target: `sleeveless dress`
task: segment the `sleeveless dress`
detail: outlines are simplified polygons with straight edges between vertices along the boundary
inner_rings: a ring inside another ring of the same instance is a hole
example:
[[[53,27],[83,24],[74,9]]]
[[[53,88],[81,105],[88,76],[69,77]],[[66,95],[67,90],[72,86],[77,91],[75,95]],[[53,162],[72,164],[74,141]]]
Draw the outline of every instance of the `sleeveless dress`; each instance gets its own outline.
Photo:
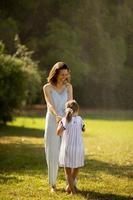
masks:
[[[45,136],[44,134],[45,142],[45,150],[46,158],[48,169],[48,176],[49,184],[51,185],[55,185],[57,177],[58,169],[59,157],[59,153],[60,149],[61,139],[57,134],[57,124],[55,116],[51,113],[49,109],[47,109],[45,127]],[[67,88],[66,88],[60,93],[53,88],[51,90],[51,97],[55,107],[55,109],[58,115],[63,117],[65,114],[65,104],[67,101],[68,97]]]
[[[82,136],[82,128],[84,124],[82,118],[79,116],[73,116],[71,121],[68,124],[65,117],[63,118],[62,119],[59,125],[59,127],[61,123],[64,128],[64,130],[62,136],[62,140],[60,149],[59,160],[59,165],[62,167],[76,168],[84,166],[84,148]]]

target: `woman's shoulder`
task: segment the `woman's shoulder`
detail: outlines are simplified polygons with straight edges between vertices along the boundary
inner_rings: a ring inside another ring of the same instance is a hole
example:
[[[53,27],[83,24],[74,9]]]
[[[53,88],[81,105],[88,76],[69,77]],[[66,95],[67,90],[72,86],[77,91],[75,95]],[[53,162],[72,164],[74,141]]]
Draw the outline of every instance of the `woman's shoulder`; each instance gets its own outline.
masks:
[[[66,83],[66,85],[67,91],[71,92],[73,89],[72,88],[72,84],[70,83]]]
[[[43,86],[43,90],[50,90],[51,88],[51,84],[50,83],[47,83]]]
[[[70,83],[66,83],[66,87],[69,88],[73,87],[72,86],[72,84]]]

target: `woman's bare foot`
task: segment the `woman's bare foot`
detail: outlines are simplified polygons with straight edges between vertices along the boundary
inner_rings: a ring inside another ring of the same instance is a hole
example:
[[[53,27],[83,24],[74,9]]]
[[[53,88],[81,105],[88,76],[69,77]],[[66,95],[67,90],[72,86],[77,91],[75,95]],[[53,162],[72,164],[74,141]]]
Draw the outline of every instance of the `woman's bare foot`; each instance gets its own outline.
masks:
[[[51,188],[51,191],[52,193],[57,191],[56,186],[54,184]]]

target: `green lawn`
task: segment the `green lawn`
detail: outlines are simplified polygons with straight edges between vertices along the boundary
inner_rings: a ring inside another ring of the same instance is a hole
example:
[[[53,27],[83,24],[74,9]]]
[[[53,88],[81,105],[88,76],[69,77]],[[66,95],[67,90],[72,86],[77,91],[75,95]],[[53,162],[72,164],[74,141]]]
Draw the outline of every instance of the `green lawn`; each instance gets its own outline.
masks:
[[[56,194],[51,194],[49,188],[47,181],[47,171],[44,152],[44,142],[43,138],[44,120],[42,117],[38,118],[26,117],[16,117],[12,123],[9,123],[7,127],[0,127],[0,200],[50,200],[55,199],[63,200],[72,199],[81,200],[85,199],[92,200],[98,200],[102,199],[111,200],[120,200],[133,199],[133,121],[131,120],[132,112],[126,114],[122,112],[113,113],[109,112],[103,113],[97,112],[93,112],[85,115],[84,116],[86,127],[86,132],[84,133],[84,140],[86,157],[85,160],[85,167],[81,169],[78,181],[79,193],[73,197],[64,193],[65,183],[65,179],[63,169],[60,168],[57,183],[58,190]]]

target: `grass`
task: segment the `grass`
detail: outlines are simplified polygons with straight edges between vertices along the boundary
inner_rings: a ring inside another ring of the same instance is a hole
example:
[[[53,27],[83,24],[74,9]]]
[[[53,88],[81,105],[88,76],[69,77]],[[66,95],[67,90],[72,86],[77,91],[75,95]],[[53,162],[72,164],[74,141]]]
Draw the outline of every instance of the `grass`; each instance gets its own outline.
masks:
[[[133,199],[133,126],[133,122],[131,119],[133,112],[121,114],[124,112],[107,112],[103,113],[97,112],[90,112],[88,116],[85,112],[84,116],[86,127],[86,132],[84,133],[85,155],[86,153],[85,162],[85,167],[80,170],[78,185],[80,191],[74,198],[68,195],[64,192],[65,184],[65,179],[63,169],[60,168],[57,182],[58,192],[55,194],[51,194],[48,186],[47,171],[44,152],[44,142],[43,138],[44,128],[44,119],[41,117],[16,117],[12,123],[9,123],[7,127],[0,127],[0,200],[57,200],[67,200],[72,199],[81,200],[85,199],[92,200],[122,200]]]

